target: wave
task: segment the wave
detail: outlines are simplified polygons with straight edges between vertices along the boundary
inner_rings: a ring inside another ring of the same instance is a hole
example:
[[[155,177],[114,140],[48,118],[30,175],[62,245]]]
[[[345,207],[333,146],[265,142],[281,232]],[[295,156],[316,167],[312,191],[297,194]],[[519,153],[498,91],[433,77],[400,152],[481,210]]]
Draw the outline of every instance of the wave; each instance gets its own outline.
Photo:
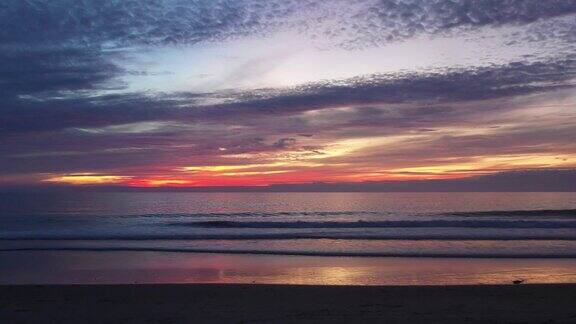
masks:
[[[297,212],[240,212],[218,213],[214,212],[198,213],[162,213],[140,214],[126,214],[122,215],[104,214],[106,215],[86,214],[79,215],[73,214],[35,214],[27,213],[23,216],[31,217],[44,217],[48,216],[55,217],[68,217],[72,216],[76,217],[80,216],[90,218],[94,217],[105,218],[215,218],[232,217],[236,218],[247,217],[288,217],[327,216],[381,216],[394,214],[393,212],[379,211],[301,211]],[[23,215],[11,215],[14,216],[21,216]]]
[[[504,210],[482,211],[446,212],[416,212],[408,213],[404,212],[382,211],[309,211],[287,212],[240,212],[218,213],[164,213],[142,214],[112,215],[82,215],[82,217],[117,218],[219,218],[230,217],[234,218],[251,217],[269,217],[273,218],[278,217],[301,217],[317,216],[321,217],[338,216],[384,216],[399,215],[444,217],[448,216],[453,217],[506,217],[510,216],[525,217],[554,217],[567,218],[576,217],[576,209],[559,209],[555,210],[541,209],[535,209],[531,210]],[[78,216],[80,215],[36,214],[26,214],[27,217],[55,217]]]
[[[408,257],[431,258],[576,258],[576,253],[568,254],[518,253],[477,253],[473,254],[457,253],[450,253],[394,252],[343,252],[321,251],[306,251],[284,250],[277,251],[267,250],[236,249],[232,250],[222,249],[182,248],[144,247],[44,247],[24,247],[20,248],[0,248],[0,252],[47,251],[73,251],[96,252],[162,252],[185,253],[206,253],[229,254],[249,254],[272,255],[335,257]]]
[[[425,221],[357,221],[353,222],[347,221],[291,221],[285,222],[281,221],[267,222],[218,221],[188,222],[187,223],[177,222],[171,223],[168,225],[177,226],[183,226],[205,228],[265,228],[269,229],[280,228],[284,229],[291,228],[340,228],[344,229],[349,228],[423,228],[487,228],[547,228],[551,229],[560,228],[576,228],[576,221],[526,221],[522,220],[512,221],[499,221],[467,220],[463,221],[457,220],[427,220]]]
[[[545,217],[576,217],[576,209],[569,209],[547,210],[537,210],[521,210],[499,211],[484,211],[462,212],[455,212],[442,214],[442,215],[472,217],[495,216],[521,216],[532,217],[536,216]]]
[[[318,211],[278,212],[241,212],[219,213],[190,213],[168,214],[154,214],[132,215],[127,215],[124,217],[176,217],[190,218],[233,217],[280,217],[285,216],[289,217],[310,216],[384,216],[405,214],[405,212],[381,211],[367,211],[359,210],[357,211]],[[504,210],[482,211],[446,212],[422,213],[423,212],[407,213],[411,215],[446,216],[479,217],[492,216],[522,216],[531,217],[535,216],[548,217],[576,217],[576,209],[559,209],[555,210],[541,209],[535,209],[531,210]]]
[[[126,235],[128,234],[106,235],[77,235],[73,234],[67,235],[15,235],[0,237],[0,241],[106,241],[123,240],[127,241],[184,240],[192,241],[197,240],[287,240],[310,239],[353,240],[390,240],[419,241],[426,240],[433,241],[437,240],[446,241],[528,241],[536,240],[555,241],[576,241],[576,233],[569,235],[553,233],[536,235],[532,234],[519,234],[515,235],[508,233],[504,236],[500,235],[476,233],[463,235],[439,234],[414,234],[406,233],[401,235],[395,234],[371,234],[361,233],[357,234],[337,233],[284,233],[280,234],[211,234],[207,235],[197,234],[186,235],[178,234],[168,234],[164,235],[150,234]]]

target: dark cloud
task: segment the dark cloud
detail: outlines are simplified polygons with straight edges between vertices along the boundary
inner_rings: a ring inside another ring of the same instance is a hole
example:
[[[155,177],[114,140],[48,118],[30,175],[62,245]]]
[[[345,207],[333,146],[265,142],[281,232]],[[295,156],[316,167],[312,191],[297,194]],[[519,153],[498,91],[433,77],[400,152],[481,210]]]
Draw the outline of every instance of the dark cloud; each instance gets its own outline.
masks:
[[[232,37],[275,30],[280,27],[322,33],[321,38],[328,37],[323,30],[314,24],[318,23],[333,31],[333,22],[338,22],[339,28],[354,29],[334,32],[345,36],[345,43],[371,42],[367,39],[386,35],[386,41],[397,36],[407,37],[420,32],[434,32],[465,25],[509,24],[528,23],[541,19],[566,15],[576,12],[576,4],[572,1],[552,0],[548,1],[524,0],[490,1],[396,1],[388,0],[359,2],[302,0],[284,1],[236,1],[159,0],[143,1],[7,0],[0,4],[0,92],[4,100],[29,96],[60,98],[73,92],[82,92],[123,87],[115,78],[128,71],[121,69],[113,59],[123,54],[109,50],[116,48],[123,49],[128,46],[172,43],[186,44]],[[538,90],[531,82],[555,82],[572,75],[571,71],[560,73],[559,68],[573,69],[573,58],[567,57],[568,62],[542,62],[534,64],[522,62],[504,69],[492,68],[462,73],[458,71],[425,76],[399,76],[400,80],[386,80],[389,76],[364,77],[335,84],[314,84],[297,89],[291,94],[269,95],[271,99],[243,100],[259,94],[242,94],[238,99],[251,107],[263,106],[262,110],[288,106],[338,104],[353,101],[377,101],[396,102],[441,96],[446,97],[448,91],[453,91],[454,99],[475,99],[470,97],[504,95]],[[538,38],[549,36],[558,37],[552,25],[538,31]],[[20,102],[7,101],[0,108],[19,109]],[[465,91],[453,86],[461,81],[466,82],[470,89]],[[497,76],[499,83],[489,83]],[[528,75],[525,83],[519,76]],[[414,99],[412,91],[422,97]],[[344,19],[353,19],[353,23],[347,23]],[[87,104],[73,102],[81,107]],[[58,105],[68,104],[58,100]]]
[[[419,33],[434,33],[460,26],[477,26],[528,23],[541,19],[565,15],[576,12],[576,4],[570,0],[464,0],[416,1],[394,0],[347,1],[293,0],[216,0],[212,1],[194,0],[126,0],[122,1],[106,0],[97,1],[73,0],[4,0],[0,5],[0,43],[19,42],[23,39],[36,42],[49,40],[72,41],[82,43],[99,43],[111,46],[122,46],[138,44],[180,44],[235,37],[250,34],[265,34],[280,28],[296,28],[303,32],[339,40],[345,45],[387,41],[409,37]]]
[[[267,1],[245,0],[124,0],[5,0],[0,3],[0,164],[3,173],[56,172],[122,169],[126,172],[149,171],[152,165],[183,165],[191,163],[217,163],[224,160],[223,155],[267,153],[277,151],[307,151],[322,154],[324,141],[341,138],[421,133],[430,133],[428,140],[401,148],[346,159],[363,163],[369,159],[394,163],[404,160],[454,158],[480,155],[487,151],[497,154],[572,152],[576,150],[569,142],[574,129],[565,125],[547,124],[518,120],[526,129],[511,127],[485,135],[433,135],[437,128],[453,126],[474,126],[522,108],[521,98],[536,97],[552,100],[546,95],[572,91],[576,74],[576,56],[572,50],[576,26],[572,16],[576,11],[576,2],[568,0],[504,0],[500,1],[444,0],[410,0],[323,1],[315,0]],[[465,32],[488,26],[513,26],[526,25],[527,31],[510,41],[531,44],[548,40],[547,46],[563,49],[551,56],[520,59],[513,63],[458,67],[440,70],[369,75],[342,80],[327,80],[290,88],[246,90],[232,89],[212,93],[184,92],[133,92],[121,81],[123,76],[148,72],[130,70],[123,66],[132,51],[170,46],[191,45],[253,36],[264,37],[284,29],[317,39],[320,46],[355,49],[380,45],[421,35],[434,36]],[[572,122],[573,115],[563,119]]]
[[[2,109],[11,104],[5,100],[15,100],[19,96],[37,96],[37,100],[41,100],[43,96],[50,95],[55,96],[64,91],[90,91],[98,89],[107,89],[123,86],[119,84],[108,83],[111,79],[121,73],[121,69],[110,62],[105,55],[93,48],[37,47],[30,47],[10,49],[3,49],[0,45],[0,95],[3,99]]]
[[[257,120],[261,117],[273,117],[293,115],[307,111],[357,105],[382,104],[404,104],[431,105],[505,98],[551,91],[572,87],[571,80],[576,74],[576,59],[557,62],[528,64],[519,63],[493,68],[487,68],[441,73],[399,76],[389,75],[378,75],[334,82],[318,83],[287,90],[270,90],[255,92],[235,93],[229,103],[216,105],[198,105],[211,95],[184,94],[148,96],[135,93],[127,94],[39,100],[25,98],[10,100],[2,105],[3,114],[0,118],[0,134],[63,129],[73,127],[99,127],[145,121],[226,122],[240,122],[244,119]],[[387,120],[398,123],[398,119],[425,118],[430,115],[442,116],[454,113],[454,109],[430,107],[406,109],[400,117],[392,115]],[[365,121],[374,121],[374,114],[384,114],[379,110],[361,109]],[[79,77],[90,77],[90,74],[79,73]],[[32,80],[38,76],[33,73]]]
[[[231,35],[246,33],[248,29],[257,28],[262,18],[257,12],[269,6],[263,3],[248,1],[210,1],[178,0],[170,1],[160,0],[138,1],[134,0],[116,1],[111,0],[95,1],[60,0],[6,0],[0,6],[1,27],[0,39],[4,42],[18,42],[22,40],[43,41],[47,38],[63,41],[72,41],[80,43],[98,43],[114,47],[137,44],[190,43]],[[277,15],[282,15],[282,10],[278,10]]]
[[[194,44],[199,42],[214,41],[254,34],[263,35],[283,28],[313,34],[318,38],[333,38],[336,45],[366,47],[414,36],[420,33],[438,33],[460,26],[476,26],[530,23],[538,20],[576,13],[576,4],[569,0],[516,0],[494,1],[451,0],[431,1],[378,0],[353,2],[345,1],[295,0],[289,1],[220,0],[212,1],[186,0],[113,1],[43,0],[7,0],[0,3],[0,70],[1,96],[26,95],[49,91],[91,90],[102,85],[120,72],[110,59],[116,54],[111,50],[125,50],[133,46],[177,44]],[[528,33],[535,40],[550,37],[573,37],[574,23],[554,22]]]
[[[295,138],[282,138],[278,140],[272,145],[275,147],[281,149],[291,148],[291,147],[295,146],[295,145],[297,141]]]
[[[4,158],[1,165],[6,172],[49,172],[71,170],[78,171],[143,166],[163,163],[186,164],[205,159],[215,163],[221,154],[219,147],[226,147],[229,154],[257,153],[277,149],[298,149],[294,136],[298,134],[329,134],[334,138],[397,135],[403,128],[407,132],[424,127],[444,127],[452,125],[474,127],[482,119],[498,118],[498,114],[521,109],[525,102],[508,99],[523,95],[547,96],[548,92],[569,88],[569,63],[527,65],[517,64],[499,68],[396,78],[377,76],[366,79],[356,79],[337,83],[316,84],[287,91],[239,94],[237,100],[215,106],[197,106],[195,100],[203,100],[203,96],[184,94],[175,98],[165,96],[149,97],[136,94],[87,97],[39,102],[22,100],[0,118],[0,132],[5,133],[1,152]],[[553,151],[556,146],[569,140],[572,129],[560,132],[558,126],[550,125],[540,131],[535,124],[528,129],[482,136],[433,137],[416,145],[412,143],[405,149],[387,149],[386,154],[370,154],[345,161],[383,159],[391,164],[412,160],[482,154],[487,151],[500,154],[514,154],[524,152],[540,153]],[[157,130],[122,132],[112,127],[136,127],[142,122],[160,123]],[[269,147],[263,142],[266,137],[280,138]],[[313,117],[301,115],[310,111],[316,112]],[[321,152],[323,148],[316,146],[313,150]],[[543,150],[544,142],[550,149]],[[191,106],[180,107],[183,102]],[[538,149],[528,149],[531,144]]]

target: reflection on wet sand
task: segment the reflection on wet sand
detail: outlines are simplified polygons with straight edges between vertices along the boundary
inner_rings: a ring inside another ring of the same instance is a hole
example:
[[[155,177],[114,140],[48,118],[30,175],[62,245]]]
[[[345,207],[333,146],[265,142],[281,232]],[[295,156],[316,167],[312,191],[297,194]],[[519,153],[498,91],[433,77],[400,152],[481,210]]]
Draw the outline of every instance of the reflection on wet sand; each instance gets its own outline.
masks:
[[[0,263],[4,265],[0,270],[0,284],[109,283],[246,283],[345,285],[435,285],[458,284],[506,284],[518,279],[524,279],[529,283],[576,283],[576,260],[568,259],[478,259],[450,258],[373,258],[242,255],[144,252],[1,252]]]

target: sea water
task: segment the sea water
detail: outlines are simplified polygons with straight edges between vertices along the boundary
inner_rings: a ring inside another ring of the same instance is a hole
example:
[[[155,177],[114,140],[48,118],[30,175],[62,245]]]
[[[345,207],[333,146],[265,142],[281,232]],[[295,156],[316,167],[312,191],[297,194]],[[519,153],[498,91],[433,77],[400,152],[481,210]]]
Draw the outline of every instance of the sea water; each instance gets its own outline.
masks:
[[[487,258],[512,260],[529,259],[562,259],[571,261],[576,255],[576,193],[151,193],[134,193],[5,194],[0,196],[0,259],[6,264],[15,253],[31,253],[44,262],[57,251],[87,255],[94,252],[147,254],[171,253],[183,256],[201,253],[213,255],[248,255],[257,263],[255,255],[298,256],[315,257],[315,262],[326,257],[361,257],[365,259],[401,258],[478,260]]]

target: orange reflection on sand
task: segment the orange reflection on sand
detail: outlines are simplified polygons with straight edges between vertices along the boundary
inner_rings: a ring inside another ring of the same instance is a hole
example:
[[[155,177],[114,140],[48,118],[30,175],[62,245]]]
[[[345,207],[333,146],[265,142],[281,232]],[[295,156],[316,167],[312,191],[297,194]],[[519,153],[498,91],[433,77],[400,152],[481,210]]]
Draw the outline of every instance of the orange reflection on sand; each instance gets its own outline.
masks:
[[[301,284],[308,285],[435,285],[458,284],[508,284],[519,278],[526,279],[528,283],[565,283],[576,282],[576,260],[510,259],[470,259],[430,258],[356,258],[312,257],[290,257],[243,255],[221,255],[215,257],[220,261],[209,263],[218,270],[210,272],[209,278],[189,277],[183,281],[190,283],[206,282],[221,283]],[[199,260],[204,256],[189,255],[190,272],[198,273]],[[181,282],[182,278],[163,278],[173,282]],[[205,270],[208,265],[200,262]],[[214,257],[206,256],[209,260]]]
[[[478,259],[456,258],[403,258],[329,257],[217,254],[138,252],[60,252],[48,254],[41,252],[20,252],[4,253],[0,255],[0,263],[18,258],[35,260],[33,267],[29,262],[15,262],[21,268],[0,269],[0,284],[97,283],[235,283],[280,284],[341,285],[443,285],[466,284],[508,284],[517,279],[525,279],[527,283],[576,283],[576,260],[570,259]]]

